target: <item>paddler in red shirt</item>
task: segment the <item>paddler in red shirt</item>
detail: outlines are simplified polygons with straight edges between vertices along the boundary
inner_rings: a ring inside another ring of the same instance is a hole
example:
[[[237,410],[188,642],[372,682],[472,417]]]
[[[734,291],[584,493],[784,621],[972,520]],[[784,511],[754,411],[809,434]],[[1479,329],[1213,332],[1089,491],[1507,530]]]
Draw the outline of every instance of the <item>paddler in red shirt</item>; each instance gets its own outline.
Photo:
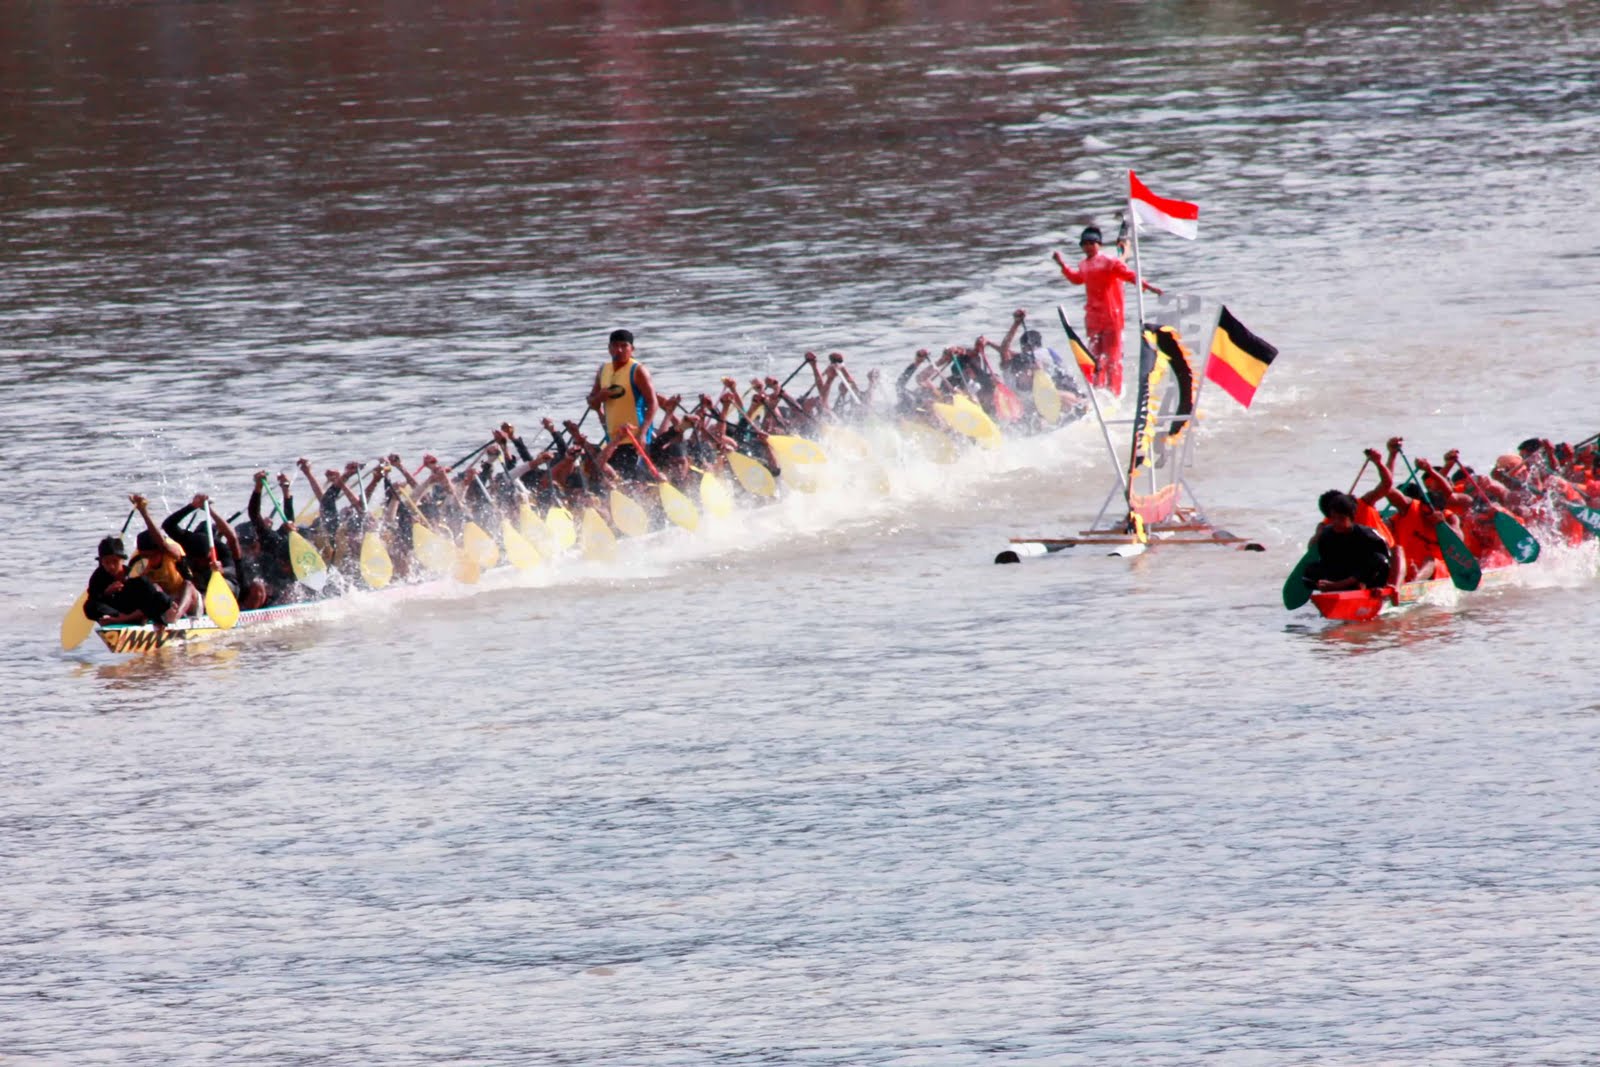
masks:
[[[1446,577],[1447,569],[1437,538],[1436,526],[1449,520],[1447,513],[1436,509],[1434,502],[1424,497],[1421,488],[1408,484],[1405,493],[1395,488],[1390,463],[1403,446],[1403,439],[1396,437],[1389,440],[1389,462],[1374,462],[1380,477],[1380,487],[1395,511],[1390,521],[1396,544],[1405,557],[1405,581],[1417,581]]]
[[[1069,266],[1058,250],[1053,257],[1067,280],[1086,289],[1084,319],[1086,342],[1096,366],[1091,384],[1120,395],[1122,388],[1122,335],[1125,323],[1123,284],[1139,281],[1135,272],[1119,258],[1102,251],[1102,233],[1096,226],[1089,226],[1081,232],[1079,244],[1085,258],[1075,267]],[[1145,281],[1142,286],[1144,290],[1159,296],[1163,291]]]

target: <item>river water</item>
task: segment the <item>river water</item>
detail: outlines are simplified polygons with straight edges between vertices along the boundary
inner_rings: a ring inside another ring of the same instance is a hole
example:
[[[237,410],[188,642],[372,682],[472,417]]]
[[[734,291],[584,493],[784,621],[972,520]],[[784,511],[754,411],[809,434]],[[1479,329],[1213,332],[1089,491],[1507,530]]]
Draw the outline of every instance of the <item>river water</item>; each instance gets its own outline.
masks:
[[[1600,329],[1600,9],[1580,3],[644,3],[505,5],[37,4],[0,0],[0,454],[9,475],[0,726],[0,1060],[8,1064],[1575,1064],[1600,1062],[1600,857],[1594,845],[1600,710],[1586,656],[1595,622],[1594,550],[1559,551],[1507,588],[1362,626],[1330,628],[1277,602],[1323,489],[1350,482],[1362,449],[1397,431],[1422,455],[1457,446],[1479,466],[1530,433],[1569,441],[1595,433]],[[1282,350],[1249,411],[1210,390],[1192,482],[1215,520],[1266,545],[1264,555],[1206,549],[991,565],[1007,536],[1082,529],[1114,479],[1089,425],[942,465],[896,461],[890,489],[800,496],[697,541],[668,537],[621,560],[422,597],[354,600],[315,621],[148,659],[58,649],[55,628],[135,489],[173,507],[199,489],[242,507],[251,471],[387,454],[466,453],[499,421],[575,416],[610,329],[625,325],[668,390],[711,391],[722,374],[786,373],[808,348],[895,373],[914,350],[996,335],[1023,306],[1059,346],[1052,305],[1082,306],[1048,260],[1089,221],[1112,228],[1130,166],[1158,192],[1201,204],[1201,239],[1149,236],[1143,264],[1198,348],[1219,302]]]

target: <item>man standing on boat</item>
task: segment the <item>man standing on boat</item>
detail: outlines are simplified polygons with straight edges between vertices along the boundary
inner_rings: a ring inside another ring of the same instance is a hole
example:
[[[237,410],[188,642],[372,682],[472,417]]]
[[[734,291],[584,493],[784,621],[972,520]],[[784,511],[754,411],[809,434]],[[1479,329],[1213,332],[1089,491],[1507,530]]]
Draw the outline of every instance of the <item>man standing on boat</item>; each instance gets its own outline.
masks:
[[[1088,226],[1081,232],[1079,244],[1085,258],[1075,267],[1070,266],[1058,250],[1053,257],[1067,280],[1086,289],[1084,323],[1087,344],[1096,367],[1091,384],[1120,395],[1122,387],[1122,335],[1125,322],[1123,284],[1139,281],[1133,269],[1120,259],[1102,250],[1102,234],[1097,226]],[[1163,291],[1145,281],[1142,289],[1159,296]]]
[[[625,477],[638,480],[644,477],[637,449],[629,440],[629,429],[647,446],[654,436],[653,426],[659,410],[657,395],[649,371],[634,359],[634,336],[627,329],[617,329],[611,333],[609,340],[609,361],[599,368],[588,405],[602,414],[609,440],[618,446],[610,458],[610,466]]]

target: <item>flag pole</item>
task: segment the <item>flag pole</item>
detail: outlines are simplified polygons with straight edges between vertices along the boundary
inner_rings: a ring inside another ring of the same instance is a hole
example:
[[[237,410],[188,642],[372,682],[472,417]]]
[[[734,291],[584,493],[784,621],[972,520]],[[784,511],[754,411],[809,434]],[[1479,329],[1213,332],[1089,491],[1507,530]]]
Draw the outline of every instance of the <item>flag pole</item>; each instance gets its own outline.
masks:
[[[1200,414],[1200,399],[1209,376],[1209,366],[1213,356],[1213,342],[1225,306],[1219,303],[1217,312],[1213,320],[1212,330],[1206,334],[1206,358],[1200,370],[1199,377],[1196,387],[1193,406],[1193,414],[1197,422]]]
[[[1134,210],[1132,191],[1132,173],[1130,170],[1125,219],[1129,222],[1135,280],[1137,318],[1136,329],[1140,356],[1137,364],[1139,377],[1138,387],[1141,391],[1147,388],[1146,371],[1143,364],[1145,311],[1137,216]],[[1130,448],[1130,468],[1124,484],[1129,520],[1131,524],[1134,511],[1133,498],[1137,469],[1132,466],[1139,454],[1139,440],[1143,432],[1140,417],[1140,404],[1136,399],[1133,432]],[[1135,394],[1137,399],[1143,392]],[[1143,413],[1148,418],[1148,410]]]
[[[1120,458],[1116,452],[1106,423],[1097,400],[1094,384],[1084,372],[1074,355],[1073,364],[1085,385],[1085,390],[1091,403],[1096,420],[1100,427],[1111,460],[1111,464],[1119,479],[1119,486],[1126,496],[1128,489],[1128,483],[1122,472]],[[1073,340],[1072,332],[1063,306],[1058,303],[1057,308],[1059,318],[1068,335],[1069,347]]]

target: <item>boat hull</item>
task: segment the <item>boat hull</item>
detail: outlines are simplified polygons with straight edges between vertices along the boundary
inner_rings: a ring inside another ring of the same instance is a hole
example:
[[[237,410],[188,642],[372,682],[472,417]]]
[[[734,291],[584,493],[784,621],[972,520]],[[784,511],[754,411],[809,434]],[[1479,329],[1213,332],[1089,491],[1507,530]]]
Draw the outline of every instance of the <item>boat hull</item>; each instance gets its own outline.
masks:
[[[111,652],[121,654],[154,654],[166,648],[202,642],[227,632],[204,615],[194,618],[184,619],[159,629],[149,624],[102,625],[94,631]],[[306,617],[326,605],[325,600],[308,602],[241,611],[235,629],[244,629]]]
[[[1416,605],[1434,594],[1455,588],[1451,578],[1438,578],[1403,583],[1378,589],[1363,589],[1332,592],[1313,592],[1310,600],[1322,616],[1337,621],[1367,621],[1391,611]],[[1483,570],[1480,588],[1504,582],[1516,567],[1512,565]]]

